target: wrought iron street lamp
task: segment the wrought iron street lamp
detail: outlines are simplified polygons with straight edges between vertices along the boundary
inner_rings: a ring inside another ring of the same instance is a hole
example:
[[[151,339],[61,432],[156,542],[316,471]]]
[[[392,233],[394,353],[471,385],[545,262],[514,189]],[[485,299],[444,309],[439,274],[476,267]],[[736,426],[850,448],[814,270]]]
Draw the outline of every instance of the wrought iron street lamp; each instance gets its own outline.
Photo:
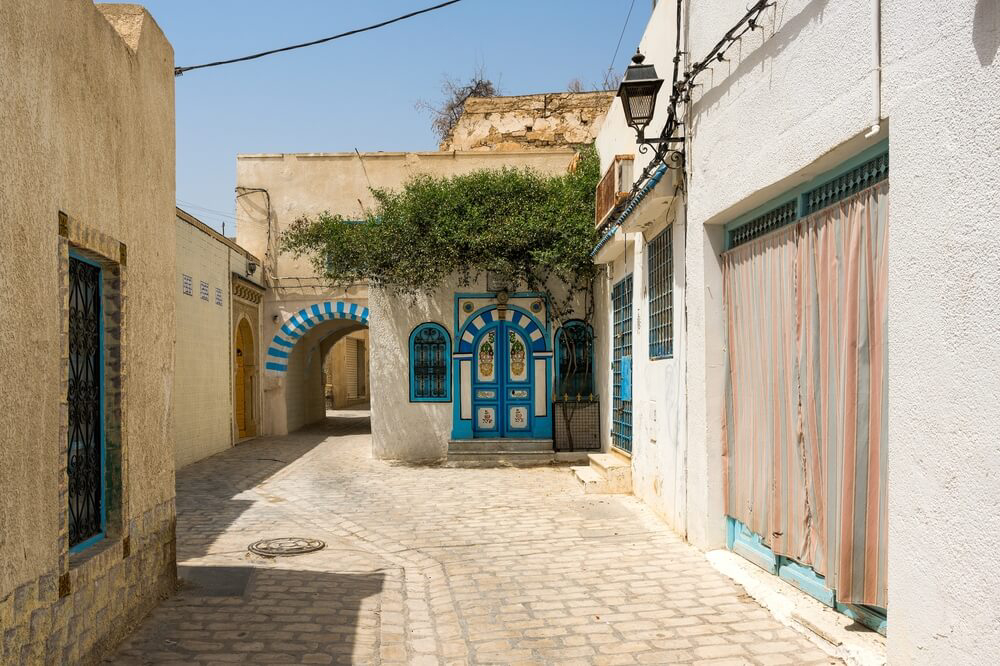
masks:
[[[654,65],[644,63],[645,57],[637,51],[632,59],[632,63],[627,69],[617,94],[621,98],[627,124],[636,131],[641,153],[644,145],[657,145],[684,141],[683,139],[672,137],[663,138],[659,137],[649,139],[645,138],[644,131],[654,117],[657,98],[664,81],[658,77]]]
[[[627,69],[623,80],[619,87],[618,96],[622,98],[622,102],[627,124],[637,131],[640,143],[644,143],[644,130],[652,120],[655,110],[656,98],[663,83],[663,79],[657,77],[655,67],[651,64],[644,64],[645,57],[637,51]]]

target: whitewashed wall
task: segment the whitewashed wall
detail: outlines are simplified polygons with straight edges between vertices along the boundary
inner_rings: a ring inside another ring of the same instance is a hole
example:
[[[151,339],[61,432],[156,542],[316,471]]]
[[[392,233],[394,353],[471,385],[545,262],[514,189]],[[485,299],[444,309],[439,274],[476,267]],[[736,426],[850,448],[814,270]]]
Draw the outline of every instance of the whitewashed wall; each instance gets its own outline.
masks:
[[[599,322],[597,353],[602,399],[602,437],[605,450],[610,447],[613,385],[610,369],[614,345],[611,294],[612,286],[630,272],[633,276],[633,448],[632,459],[633,493],[647,503],[680,534],[687,533],[686,436],[685,419],[686,399],[684,365],[684,244],[683,207],[677,206],[661,217],[644,233],[627,234],[626,251],[611,264],[610,278],[602,281],[597,304]],[[670,223],[672,231],[674,277],[673,282],[673,358],[649,360],[648,243]],[[665,123],[676,36],[676,4],[658,3],[639,46],[648,64],[654,64],[658,75],[666,79],[649,133],[654,136]],[[633,154],[635,178],[650,161],[652,152],[639,153],[634,130],[626,125],[620,99],[615,99],[598,136],[597,145],[603,170],[608,168],[615,155]]]
[[[1000,5],[996,0],[971,0],[953,3],[883,3],[886,110],[890,118],[889,389],[889,654],[891,664],[1000,664],[1000,608],[996,593],[1000,560],[995,542],[1000,530],[1000,302],[997,297],[1000,273]]]
[[[859,138],[876,121],[875,98],[872,82],[874,36],[871,0],[780,0],[762,14],[762,29],[749,34],[726,54],[727,62],[716,63],[697,80],[689,122],[692,137],[688,147],[688,229],[686,259],[691,297],[687,303],[690,344],[688,350],[689,538],[700,547],[719,547],[725,542],[722,429],[725,342],[720,256],[725,247],[722,225],[884,138],[881,134],[867,141]],[[688,57],[699,61],[746,12],[746,2],[726,0],[709,3],[690,3]]]

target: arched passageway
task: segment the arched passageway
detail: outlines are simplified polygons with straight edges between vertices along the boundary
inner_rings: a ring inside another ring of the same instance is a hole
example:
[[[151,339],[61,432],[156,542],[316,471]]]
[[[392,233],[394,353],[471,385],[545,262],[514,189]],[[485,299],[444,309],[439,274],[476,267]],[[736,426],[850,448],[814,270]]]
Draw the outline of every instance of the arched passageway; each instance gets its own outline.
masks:
[[[368,311],[362,304],[339,301],[327,301],[306,306],[286,320],[274,336],[265,356],[267,379],[265,386],[265,400],[271,434],[282,435],[326,419],[328,408],[355,408],[364,406],[368,396],[369,376],[367,368],[369,342],[367,335]]]

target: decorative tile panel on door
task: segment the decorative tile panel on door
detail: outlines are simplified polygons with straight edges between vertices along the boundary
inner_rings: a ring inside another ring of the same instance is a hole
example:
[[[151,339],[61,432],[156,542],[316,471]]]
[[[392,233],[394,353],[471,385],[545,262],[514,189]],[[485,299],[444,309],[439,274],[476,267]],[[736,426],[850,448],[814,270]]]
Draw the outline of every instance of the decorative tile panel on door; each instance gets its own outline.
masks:
[[[626,453],[632,453],[632,410],[631,387],[632,335],[632,310],[633,276],[630,274],[613,286],[612,300],[614,332],[613,349],[613,402],[612,425],[612,443],[614,447]]]

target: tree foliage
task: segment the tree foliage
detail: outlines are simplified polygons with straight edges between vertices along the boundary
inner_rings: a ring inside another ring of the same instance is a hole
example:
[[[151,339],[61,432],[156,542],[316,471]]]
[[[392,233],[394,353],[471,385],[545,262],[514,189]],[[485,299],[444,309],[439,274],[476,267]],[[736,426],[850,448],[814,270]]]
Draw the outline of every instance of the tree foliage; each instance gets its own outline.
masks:
[[[571,302],[583,292],[589,293],[596,271],[589,254],[597,240],[594,224],[594,190],[599,178],[599,160],[592,145],[580,152],[574,169],[559,175],[543,175],[528,169],[481,170],[452,177],[414,176],[400,190],[372,189],[375,205],[362,221],[351,220],[329,213],[298,219],[281,238],[283,251],[310,258],[317,272],[335,284],[365,283],[400,294],[430,293],[457,276],[465,287],[477,276],[489,271],[508,284],[526,284],[528,289],[547,292],[557,320],[571,309]],[[557,301],[549,288],[557,280],[568,292]]]

